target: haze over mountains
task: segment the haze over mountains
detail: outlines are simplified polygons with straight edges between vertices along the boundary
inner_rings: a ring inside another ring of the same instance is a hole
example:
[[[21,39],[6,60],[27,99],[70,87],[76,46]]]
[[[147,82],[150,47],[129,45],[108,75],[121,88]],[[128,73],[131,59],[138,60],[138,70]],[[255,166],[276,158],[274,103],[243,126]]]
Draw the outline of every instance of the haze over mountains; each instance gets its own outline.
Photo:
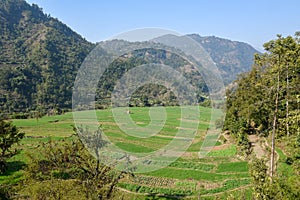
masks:
[[[0,3],[0,32],[1,36],[0,43],[0,100],[1,112],[10,114],[20,112],[24,112],[29,113],[34,110],[40,110],[44,112],[50,109],[58,109],[71,108],[72,89],[76,74],[83,61],[88,54],[96,45],[83,38],[57,19],[53,18],[49,15],[43,13],[41,8],[36,5],[30,5],[22,0],[2,0]],[[187,35],[199,42],[210,55],[216,64],[221,73],[225,84],[228,84],[234,80],[238,74],[250,70],[253,63],[253,54],[259,52],[249,45],[241,42],[232,41],[212,36],[206,37],[202,37],[197,34]],[[195,85],[201,85],[199,92],[199,96],[207,94],[206,90],[200,75],[186,74]],[[171,93],[167,92],[157,96],[149,95],[162,100],[166,103],[170,101]],[[136,60],[132,63],[127,60],[123,61],[128,64],[127,70],[139,62],[149,62],[145,56],[143,60]],[[102,91],[104,85],[99,84],[100,88],[97,100],[102,103],[103,98],[107,99],[109,93],[104,96],[99,95]],[[137,95],[137,99],[133,106],[139,105],[142,101],[141,96]],[[166,53],[153,50],[151,55],[157,55]],[[152,62],[167,62],[169,61],[156,58]],[[111,89],[115,84],[107,82],[106,86]],[[119,78],[123,74],[118,72],[118,75],[108,75],[114,77]],[[121,67],[125,63],[119,63]],[[142,88],[141,93],[146,92]],[[204,99],[199,98],[200,101]]]

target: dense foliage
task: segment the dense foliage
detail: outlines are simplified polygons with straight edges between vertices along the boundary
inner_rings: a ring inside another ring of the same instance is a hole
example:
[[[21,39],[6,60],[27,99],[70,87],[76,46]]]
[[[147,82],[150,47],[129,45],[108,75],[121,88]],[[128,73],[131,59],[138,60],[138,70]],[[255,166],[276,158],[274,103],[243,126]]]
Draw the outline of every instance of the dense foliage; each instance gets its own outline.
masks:
[[[266,52],[263,54],[255,56],[255,63],[252,70],[248,73],[242,74],[232,87],[227,92],[227,114],[224,129],[230,131],[232,135],[237,138],[237,143],[241,146],[244,151],[250,149],[250,144],[248,140],[248,135],[252,134],[256,134],[267,138],[271,135],[272,151],[274,153],[275,141],[283,147],[287,156],[286,163],[292,167],[293,173],[288,177],[278,172],[273,177],[272,152],[271,154],[271,165],[269,172],[265,161],[259,160],[254,160],[251,166],[251,173],[254,178],[255,190],[257,199],[298,199],[300,194],[299,190],[295,186],[300,183],[298,178],[300,166],[300,152],[299,150],[300,126],[300,41],[299,35],[297,32],[295,37],[290,36],[286,37],[278,36],[277,40],[272,40],[264,44]]]
[[[292,135],[297,135],[299,132],[300,122],[299,118],[300,90],[300,41],[298,37],[294,38],[290,36],[286,38],[279,36],[277,40],[272,40],[264,45],[267,52],[261,55],[256,55],[255,60],[255,64],[253,68],[249,73],[243,74],[227,92],[227,113],[225,125],[225,129],[229,130],[234,134],[246,133],[247,134],[257,134],[268,135],[272,128],[276,96],[278,93],[278,119],[277,128],[278,130],[277,137]],[[279,90],[277,89],[278,84]]]

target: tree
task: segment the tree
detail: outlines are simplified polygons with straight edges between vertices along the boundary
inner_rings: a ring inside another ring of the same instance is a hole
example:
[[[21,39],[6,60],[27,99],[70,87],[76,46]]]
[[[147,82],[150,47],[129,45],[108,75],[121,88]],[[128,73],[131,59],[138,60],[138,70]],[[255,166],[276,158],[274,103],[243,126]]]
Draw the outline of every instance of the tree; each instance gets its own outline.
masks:
[[[277,129],[277,138],[282,136],[295,135],[297,132],[291,128],[292,124],[291,120],[297,116],[299,112],[299,103],[298,98],[300,91],[299,85],[300,83],[300,41],[299,36],[294,37],[290,36],[285,38],[279,35],[278,38],[264,44],[265,53],[255,55],[253,68],[250,72],[240,75],[234,86],[227,91],[227,112],[225,124],[225,129],[232,131],[232,121],[239,126],[234,128],[234,135],[243,126],[247,126],[252,129],[248,130],[249,134],[259,134],[268,136],[273,127],[276,103],[276,97],[278,93],[278,98]],[[247,118],[247,124],[238,123],[243,118]]]
[[[298,175],[293,175],[289,177],[284,176],[281,174],[275,174],[272,178],[272,182],[270,182],[271,177],[268,177],[268,168],[266,164],[266,160],[254,158],[249,165],[250,165],[250,174],[252,178],[253,188],[254,189],[253,198],[259,200],[267,200],[280,199],[284,200],[295,199],[300,199],[300,192],[298,188],[300,183]]]
[[[266,188],[269,183],[267,179],[267,166],[265,165],[265,161],[260,159],[254,158],[250,164],[250,174],[253,180],[254,190],[254,195],[253,195],[255,199],[266,199],[267,194],[266,193]]]
[[[25,134],[20,132],[19,131],[16,126],[14,126],[11,122],[1,119],[0,122],[0,173],[3,173],[6,169],[7,167],[6,160],[11,157],[17,154],[18,153],[17,149],[13,149],[13,147],[12,146],[17,143],[23,138]]]
[[[294,71],[289,72],[290,70],[290,66],[293,66],[293,68],[298,67],[297,64],[299,64],[297,60],[299,55],[300,44],[295,39],[290,36],[284,38],[279,34],[277,40],[271,40],[270,42],[263,44],[268,53],[264,55],[265,62],[271,65],[270,74],[276,74],[276,80],[274,81],[274,85],[276,89],[274,91],[275,98],[273,111],[272,134],[271,162],[270,167],[270,171],[271,181],[274,174],[274,170],[275,142],[275,135],[278,129],[277,126],[278,118],[285,118],[285,124],[281,125],[284,131],[284,135],[290,136],[289,125],[289,101],[290,91],[289,82],[290,74],[295,75]],[[278,112],[280,100],[282,101],[282,110],[281,116]],[[285,100],[285,109],[283,105]],[[296,92],[296,94],[300,91]],[[284,76],[282,75],[287,74]]]

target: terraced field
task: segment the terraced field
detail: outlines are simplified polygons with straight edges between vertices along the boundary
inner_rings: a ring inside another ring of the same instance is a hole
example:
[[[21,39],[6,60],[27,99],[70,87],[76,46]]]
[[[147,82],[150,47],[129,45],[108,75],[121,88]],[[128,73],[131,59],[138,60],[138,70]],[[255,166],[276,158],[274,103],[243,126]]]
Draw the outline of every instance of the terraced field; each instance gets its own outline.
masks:
[[[122,181],[118,186],[119,191],[121,192],[125,199],[153,199],[158,197],[168,199],[178,198],[195,199],[213,199],[216,197],[223,199],[229,195],[236,196],[245,196],[246,199],[251,199],[250,178],[248,172],[248,163],[237,158],[235,145],[218,142],[216,147],[204,158],[198,158],[198,154],[208,127],[210,119],[210,108],[200,107],[200,122],[198,130],[192,143],[185,153],[174,162],[167,167],[154,171],[140,174],[136,174],[134,178]],[[145,153],[154,151],[168,144],[174,137],[180,125],[180,107],[166,107],[167,119],[161,131],[157,134],[151,137],[141,139],[124,133],[117,125],[110,109],[106,110],[100,110],[96,112],[100,127],[113,143],[120,148],[130,152]],[[25,155],[29,153],[34,153],[34,147],[41,141],[52,139],[59,140],[71,136],[73,123],[72,113],[66,113],[66,114],[54,116],[48,116],[38,119],[14,120],[14,124],[26,133],[27,138],[22,141],[21,145],[24,150],[21,154],[13,158],[10,162],[19,162],[25,164],[27,160]],[[130,115],[134,123],[142,127],[146,126],[150,123],[149,108],[144,108],[136,107],[130,109]],[[22,171],[16,170],[4,176],[0,176],[0,183],[16,181],[22,177]]]

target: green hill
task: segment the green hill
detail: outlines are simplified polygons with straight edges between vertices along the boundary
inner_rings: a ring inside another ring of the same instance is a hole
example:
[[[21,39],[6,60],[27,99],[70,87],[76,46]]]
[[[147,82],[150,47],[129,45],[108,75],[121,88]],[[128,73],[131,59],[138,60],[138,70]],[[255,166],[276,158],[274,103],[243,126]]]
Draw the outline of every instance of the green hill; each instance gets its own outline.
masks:
[[[43,13],[41,8],[36,5],[30,5],[22,0],[4,0],[0,2],[0,33],[1,37],[0,42],[0,103],[2,112],[6,113],[21,112],[27,112],[31,110],[41,109],[46,110],[54,108],[67,108],[71,106],[71,91],[76,75],[76,73],[82,62],[94,45],[83,38],[57,19],[51,17]]]

